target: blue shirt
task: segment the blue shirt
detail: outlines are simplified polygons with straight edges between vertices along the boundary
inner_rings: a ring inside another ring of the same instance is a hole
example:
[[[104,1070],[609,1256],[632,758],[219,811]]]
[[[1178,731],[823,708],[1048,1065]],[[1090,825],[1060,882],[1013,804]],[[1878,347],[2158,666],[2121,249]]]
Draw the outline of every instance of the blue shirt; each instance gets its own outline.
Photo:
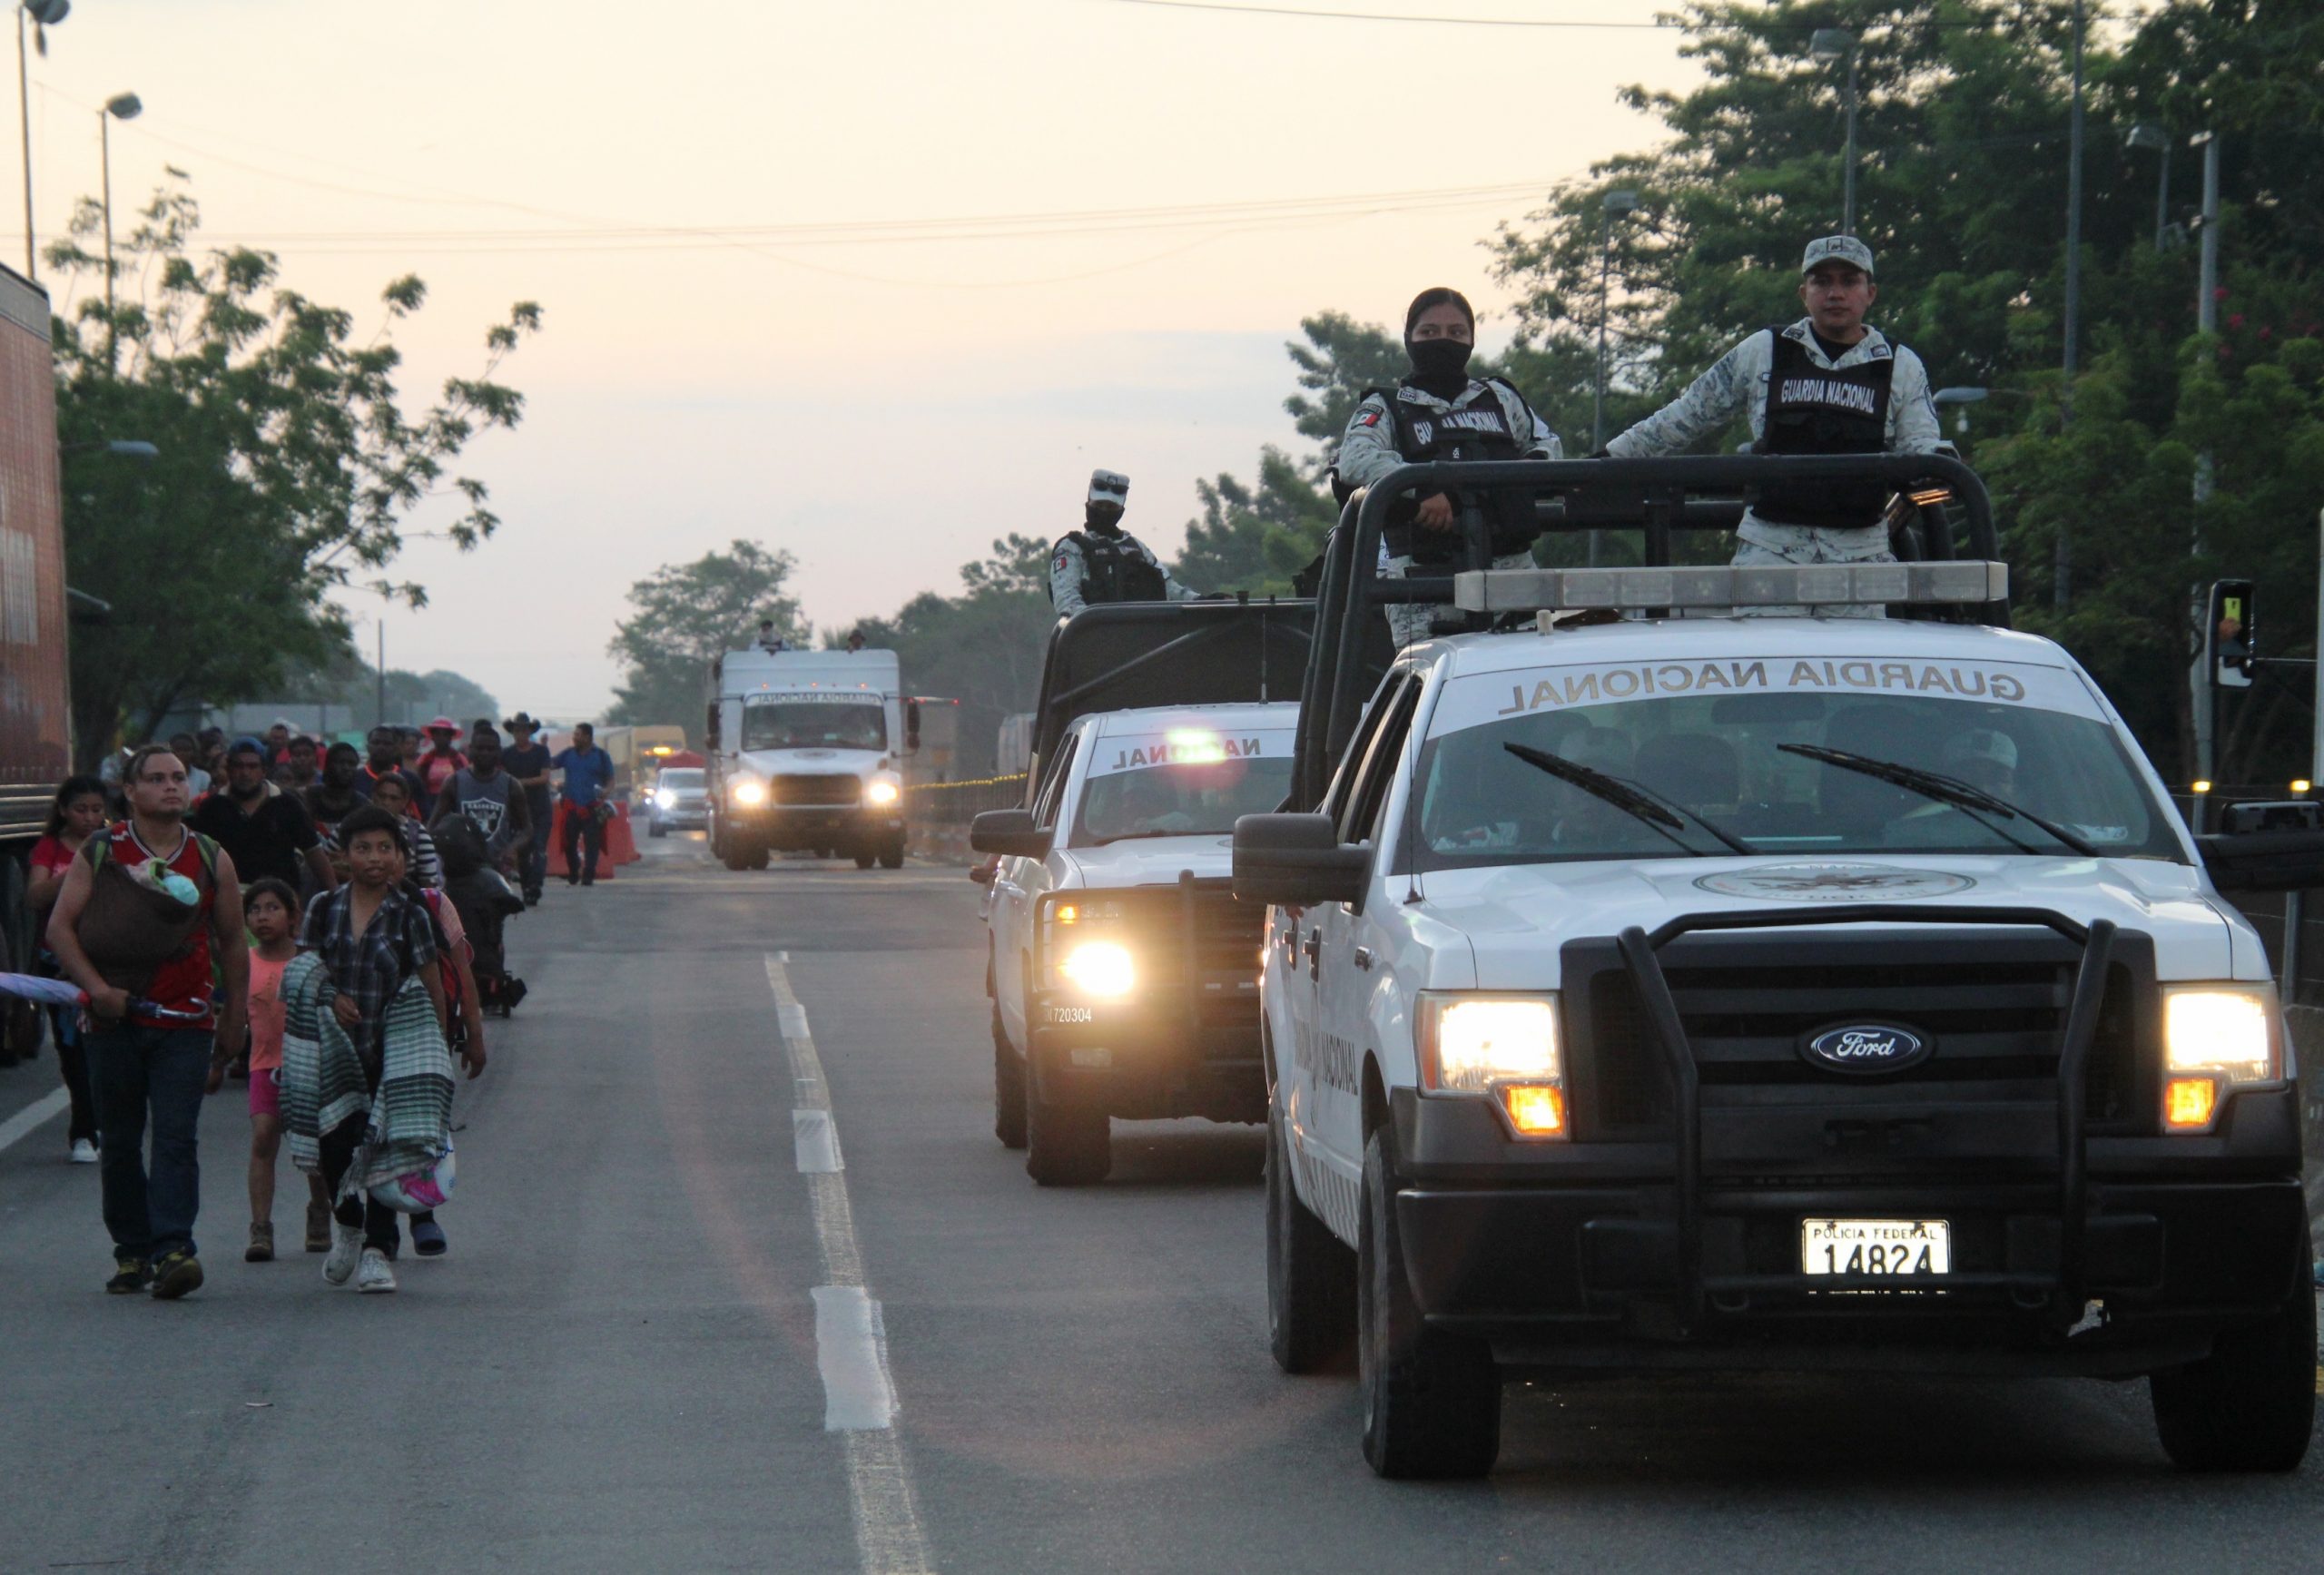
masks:
[[[563,772],[560,797],[579,808],[596,804],[604,786],[610,782],[615,769],[609,754],[600,747],[593,746],[585,751],[568,747],[556,755],[550,763]]]

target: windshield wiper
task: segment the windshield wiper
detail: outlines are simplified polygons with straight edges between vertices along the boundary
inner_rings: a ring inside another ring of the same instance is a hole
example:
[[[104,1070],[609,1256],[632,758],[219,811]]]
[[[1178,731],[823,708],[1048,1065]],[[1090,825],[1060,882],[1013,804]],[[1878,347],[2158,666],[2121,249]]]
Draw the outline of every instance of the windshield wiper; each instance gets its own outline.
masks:
[[[1821,745],[1781,743],[1777,749],[1881,780],[1959,809],[2024,852],[2032,853],[2039,851],[1986,819],[1977,812],[2025,821],[2073,851],[2086,857],[2102,857],[2101,851],[2077,833],[1963,781],[1929,771]]]
[[[1670,832],[1684,829],[1686,822],[1664,800],[1632,784],[1556,755],[1515,743],[1503,743],[1503,748],[1520,759],[1650,824],[1689,852],[1696,852]],[[1753,850],[1690,810],[1684,812],[1707,832],[1732,851],[1749,857]]]
[[[1198,829],[1183,830],[1153,830],[1132,832],[1093,839],[1087,846],[1104,846],[1123,841],[1152,839],[1174,837],[1230,834],[1215,832],[1207,832]]]

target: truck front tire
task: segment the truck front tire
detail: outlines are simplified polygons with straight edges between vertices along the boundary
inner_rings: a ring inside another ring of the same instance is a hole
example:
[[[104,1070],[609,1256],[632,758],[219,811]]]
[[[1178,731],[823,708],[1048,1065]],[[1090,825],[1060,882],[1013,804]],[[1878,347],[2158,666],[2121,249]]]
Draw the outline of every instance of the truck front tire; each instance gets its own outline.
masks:
[[[995,1091],[995,1136],[1005,1148],[1016,1150],[1028,1147],[1028,1122],[1025,1070],[1022,1061],[1007,1039],[996,1003],[992,1010],[991,1035],[993,1042]]]
[[[1266,1246],[1269,1339],[1274,1360],[1284,1372],[1294,1374],[1346,1371],[1354,1360],[1356,1323],[1357,1266],[1355,1257],[1300,1200],[1291,1174],[1288,1141],[1282,1117],[1271,1105],[1267,1115],[1266,1185]]]
[[[2174,1465],[2184,1471],[2288,1473],[2300,1466],[2308,1449],[2314,1421],[2318,1374],[2316,1294],[2309,1271],[2309,1235],[2303,1219],[2291,1295],[2278,1314],[2260,1324],[2220,1334],[2209,1357],[2187,1366],[2151,1375],[2151,1398],[2161,1442]]]
[[[1037,1079],[1029,1079],[1026,1130],[1028,1155],[1026,1171],[1040,1186],[1082,1186],[1102,1181],[1110,1170],[1110,1120],[1103,1112],[1041,1097]]]
[[[1499,1451],[1501,1379],[1489,1346],[1480,1341],[1427,1329],[1412,1293],[1395,1208],[1396,1181],[1387,1127],[1382,1127],[1367,1140],[1363,1175],[1363,1217],[1360,1241],[1357,1346],[1364,1452],[1377,1474],[1389,1479],[1443,1480],[1482,1477],[1490,1472]]]

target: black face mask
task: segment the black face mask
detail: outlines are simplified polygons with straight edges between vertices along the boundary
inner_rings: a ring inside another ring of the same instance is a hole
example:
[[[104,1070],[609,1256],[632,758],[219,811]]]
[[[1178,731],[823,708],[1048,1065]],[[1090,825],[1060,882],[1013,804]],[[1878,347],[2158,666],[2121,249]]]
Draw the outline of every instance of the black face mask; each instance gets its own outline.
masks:
[[[1091,502],[1085,505],[1085,519],[1089,528],[1100,534],[1110,535],[1118,533],[1125,510],[1119,505]]]
[[[1445,338],[1407,341],[1406,348],[1415,371],[1410,381],[1428,392],[1449,399],[1467,386],[1466,368],[1474,349],[1471,344]]]

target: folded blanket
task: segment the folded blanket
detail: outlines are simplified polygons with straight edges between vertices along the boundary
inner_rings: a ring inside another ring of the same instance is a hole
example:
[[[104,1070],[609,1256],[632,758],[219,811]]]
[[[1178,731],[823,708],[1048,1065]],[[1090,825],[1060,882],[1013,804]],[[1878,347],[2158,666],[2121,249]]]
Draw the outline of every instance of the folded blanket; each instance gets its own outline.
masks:
[[[368,1128],[341,1188],[342,1195],[428,1168],[448,1147],[454,1082],[451,1058],[425,987],[416,977],[406,981],[387,1008],[384,1050],[377,1089],[370,1088],[358,1048],[330,1007],[337,992],[319,958],[304,952],[286,967],[281,986],[286,1018],[281,1078],[281,1106],[293,1162],[303,1172],[320,1171],[320,1137],[368,1109]]]

